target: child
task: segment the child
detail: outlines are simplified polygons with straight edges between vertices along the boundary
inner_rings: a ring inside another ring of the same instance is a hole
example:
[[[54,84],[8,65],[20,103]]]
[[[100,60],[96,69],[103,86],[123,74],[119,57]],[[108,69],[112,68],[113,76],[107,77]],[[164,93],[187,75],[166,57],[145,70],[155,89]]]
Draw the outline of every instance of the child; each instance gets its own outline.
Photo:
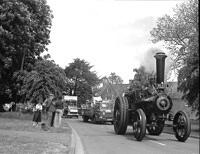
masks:
[[[41,118],[42,106],[41,102],[38,102],[38,105],[37,103],[34,109],[33,123],[33,126],[37,126],[40,121],[41,123]]]

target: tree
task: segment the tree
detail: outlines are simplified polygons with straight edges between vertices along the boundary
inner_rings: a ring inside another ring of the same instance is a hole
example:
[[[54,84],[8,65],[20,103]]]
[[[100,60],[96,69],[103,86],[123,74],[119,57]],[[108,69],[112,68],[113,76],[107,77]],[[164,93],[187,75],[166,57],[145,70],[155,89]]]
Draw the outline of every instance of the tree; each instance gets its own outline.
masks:
[[[18,91],[18,95],[22,96],[24,102],[26,100],[30,100],[34,102],[40,99],[44,99],[47,98],[48,94],[51,93],[55,94],[57,96],[61,95],[62,91],[66,90],[69,86],[70,82],[69,81],[66,77],[64,70],[54,63],[48,60],[40,60],[35,63],[33,70],[29,72],[25,71],[21,71],[14,74],[15,79],[17,84],[22,84],[22,85]]]
[[[183,3],[175,8],[173,16],[166,15],[158,19],[157,26],[150,32],[152,37],[153,37],[152,41],[156,43],[156,42],[163,41],[165,42],[166,46],[170,51],[174,60],[173,68],[177,70],[178,74],[178,89],[183,92],[184,95],[183,98],[186,98],[191,106],[199,110],[199,104],[198,106],[199,98],[199,45],[198,41],[199,37],[199,28],[198,5],[199,5],[197,0],[188,0],[187,2]]]
[[[0,32],[1,56],[7,58],[11,58],[11,63],[17,66],[16,70],[17,69],[23,70],[24,65],[26,56],[28,60],[28,58],[32,58],[39,55],[46,50],[45,46],[49,44],[49,36],[51,24],[51,19],[52,17],[50,9],[45,0],[2,0],[0,3],[0,10],[1,14],[0,19]]]
[[[84,60],[82,60],[78,58],[74,59],[74,62],[70,63],[68,67],[65,68],[65,72],[67,77],[71,80],[73,84],[72,85],[70,88],[70,95],[74,95],[79,96],[79,102],[83,102],[86,100],[91,98],[92,96],[92,87],[96,85],[99,81],[98,76],[97,78],[96,72],[91,71],[92,67],[89,63]]]
[[[33,66],[40,54],[46,50],[46,46],[50,43],[49,37],[51,25],[51,21],[52,17],[51,11],[45,0],[1,0],[0,3],[0,84],[1,88],[0,93],[0,98],[6,95],[7,90],[12,92],[11,88],[13,83],[12,78],[14,72],[21,70],[21,71],[25,70],[30,71],[32,70]],[[4,100],[0,102],[4,102]]]
[[[119,76],[115,74],[117,73],[112,72],[108,78],[109,82],[112,84],[122,84],[123,82],[122,78]]]

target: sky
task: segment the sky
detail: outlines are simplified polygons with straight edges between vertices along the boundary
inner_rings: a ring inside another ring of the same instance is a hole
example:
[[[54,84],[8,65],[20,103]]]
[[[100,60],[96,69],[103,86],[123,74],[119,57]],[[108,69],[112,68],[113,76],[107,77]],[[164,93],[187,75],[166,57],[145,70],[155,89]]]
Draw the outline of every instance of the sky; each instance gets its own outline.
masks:
[[[174,1],[170,0],[163,1],[163,0],[101,0],[46,0],[51,9],[54,17],[52,20],[52,26],[50,36],[51,43],[48,46],[49,53],[54,61],[63,68],[69,65],[76,58],[83,59],[92,65],[93,67],[91,71],[95,71],[99,77],[109,76],[111,72],[114,72],[123,79],[124,83],[128,83],[129,79],[133,79],[134,76],[133,69],[139,67],[145,60],[144,58],[148,51],[153,48],[158,48],[165,52],[165,50],[160,43],[154,45],[151,41],[150,32],[156,25],[157,18],[167,14],[172,14],[172,10],[177,4],[183,2],[179,0]]]

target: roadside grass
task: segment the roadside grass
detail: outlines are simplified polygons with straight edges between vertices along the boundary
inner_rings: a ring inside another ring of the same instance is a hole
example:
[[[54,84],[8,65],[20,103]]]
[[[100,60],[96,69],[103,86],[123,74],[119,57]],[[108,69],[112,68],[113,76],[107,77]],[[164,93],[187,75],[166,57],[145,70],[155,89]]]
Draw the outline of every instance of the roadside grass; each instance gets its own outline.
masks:
[[[3,118],[15,119],[26,120],[32,120],[33,116],[33,113],[29,113],[15,112],[0,112],[0,117]]]
[[[40,126],[36,127],[32,127],[32,114],[26,114],[13,112],[6,112],[4,113],[0,113],[0,153],[11,154],[38,154],[43,153],[48,154],[52,153],[53,154],[64,154],[69,153],[70,149],[71,137],[71,130],[65,120],[63,120],[62,127],[60,128],[51,128],[47,131],[42,130]],[[46,122],[45,120],[42,122]]]
[[[68,151],[64,145],[52,142],[41,140],[36,139],[34,138],[21,136],[17,137],[15,135],[9,136],[11,135],[4,135],[0,134],[0,153],[11,154],[31,154],[50,153],[67,153]],[[55,148],[52,148],[53,147]]]

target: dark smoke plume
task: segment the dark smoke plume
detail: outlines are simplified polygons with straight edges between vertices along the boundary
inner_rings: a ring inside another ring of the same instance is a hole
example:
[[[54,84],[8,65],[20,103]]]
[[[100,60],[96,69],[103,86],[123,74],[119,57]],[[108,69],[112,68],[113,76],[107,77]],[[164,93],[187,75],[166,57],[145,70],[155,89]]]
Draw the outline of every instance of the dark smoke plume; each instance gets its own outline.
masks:
[[[149,74],[155,74],[156,72],[156,61],[154,57],[157,52],[164,52],[158,48],[149,48],[151,49],[147,50],[141,58],[141,64],[139,68],[143,67],[145,68],[145,72]],[[167,78],[170,74],[169,75],[170,69],[170,63],[171,65],[170,57],[168,56],[165,61],[165,80],[166,82]]]

